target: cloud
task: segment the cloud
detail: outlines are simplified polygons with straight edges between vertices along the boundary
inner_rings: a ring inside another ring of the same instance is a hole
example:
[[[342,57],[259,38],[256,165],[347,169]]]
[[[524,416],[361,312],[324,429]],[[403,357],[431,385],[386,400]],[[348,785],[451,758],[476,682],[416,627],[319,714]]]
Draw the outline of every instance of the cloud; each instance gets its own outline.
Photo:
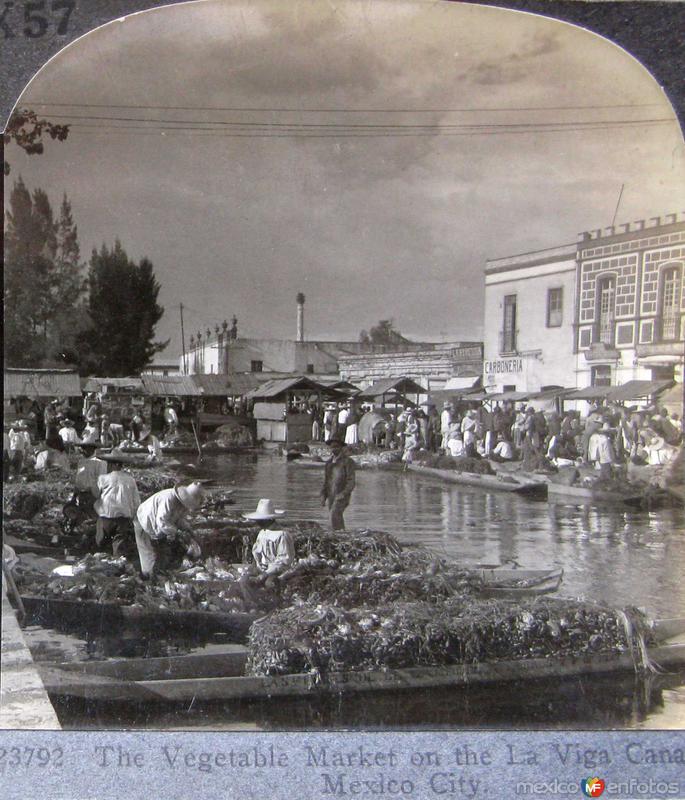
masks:
[[[557,52],[561,47],[558,34],[552,31],[537,31],[530,40],[524,43],[520,50],[512,52],[504,56],[498,55],[487,58],[473,65],[463,72],[461,77],[476,84],[486,86],[497,86],[516,83],[528,77],[539,67],[537,63],[540,58]]]

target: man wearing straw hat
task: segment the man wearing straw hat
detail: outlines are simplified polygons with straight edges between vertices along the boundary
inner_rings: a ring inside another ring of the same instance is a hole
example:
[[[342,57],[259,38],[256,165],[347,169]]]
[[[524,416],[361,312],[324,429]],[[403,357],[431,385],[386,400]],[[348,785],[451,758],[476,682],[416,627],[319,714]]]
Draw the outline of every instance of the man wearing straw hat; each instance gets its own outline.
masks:
[[[252,550],[257,568],[263,575],[268,576],[278,573],[289,567],[294,560],[295,556],[294,542],[291,533],[286,530],[274,528],[275,520],[284,514],[283,510],[275,509],[271,500],[267,498],[259,499],[256,511],[243,515],[245,519],[262,524],[262,526]]]
[[[174,488],[162,490],[153,495],[139,506],[133,522],[142,575],[146,578],[168,569],[176,563],[181,561],[186,553],[195,557],[200,556],[200,548],[193,535],[193,531],[187,518],[187,512],[199,509],[204,500],[204,493],[200,482],[193,482],[186,486],[180,485]]]
[[[331,526],[332,530],[345,530],[345,525],[343,515],[344,510],[349,504],[352,492],[355,486],[355,465],[351,458],[344,452],[345,445],[342,439],[335,438],[329,442],[332,452],[332,456],[325,465],[324,483],[321,492],[322,506],[327,504],[330,511]]]

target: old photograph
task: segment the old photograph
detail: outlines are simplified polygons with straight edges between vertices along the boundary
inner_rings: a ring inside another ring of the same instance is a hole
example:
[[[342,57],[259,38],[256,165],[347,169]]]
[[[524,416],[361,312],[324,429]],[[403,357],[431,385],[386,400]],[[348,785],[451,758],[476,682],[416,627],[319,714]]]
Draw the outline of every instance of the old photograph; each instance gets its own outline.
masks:
[[[5,130],[2,641],[0,729],[215,731],[546,729],[677,729],[685,727],[685,465],[682,428],[685,360],[685,145],[676,114],[660,84],[634,56],[593,32],[551,18],[492,6],[423,0],[205,0],[154,8],[105,24],[68,45],[41,68],[18,99]]]

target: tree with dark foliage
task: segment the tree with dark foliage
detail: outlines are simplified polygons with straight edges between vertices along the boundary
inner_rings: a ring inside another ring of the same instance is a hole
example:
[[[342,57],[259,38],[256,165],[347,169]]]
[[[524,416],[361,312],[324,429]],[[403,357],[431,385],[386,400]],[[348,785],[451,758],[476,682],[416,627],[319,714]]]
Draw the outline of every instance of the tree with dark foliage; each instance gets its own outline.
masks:
[[[74,362],[77,357],[67,358],[66,351],[72,351],[81,318],[80,305],[85,287],[79,255],[77,230],[72,218],[69,200],[64,196],[59,219],[55,220],[48,196],[41,188],[31,194],[20,178],[13,186],[6,216],[4,251],[5,278],[4,283],[4,313],[5,357],[9,366],[44,366]]]
[[[160,286],[155,277],[152,263],[144,257],[138,265],[129,258],[118,239],[110,250],[104,244],[99,252],[94,250],[90,262],[88,277],[89,299],[87,305],[90,324],[80,337],[80,347],[85,356],[86,371],[104,376],[125,376],[138,374],[168,342],[153,342],[155,327],[165,311],[157,302]]]
[[[380,320],[377,325],[373,326],[370,331],[362,330],[359,339],[360,343],[365,344],[396,346],[411,343],[396,330],[392,319],[385,320]]]
[[[47,135],[54,140],[63,141],[68,137],[69,125],[56,124],[44,119],[39,119],[36,113],[28,109],[22,109],[14,112],[8,122],[4,134],[4,142],[5,146],[13,142],[23,149],[28,155],[42,154],[44,150],[43,135]],[[5,176],[10,173],[10,165],[5,159],[3,163]]]

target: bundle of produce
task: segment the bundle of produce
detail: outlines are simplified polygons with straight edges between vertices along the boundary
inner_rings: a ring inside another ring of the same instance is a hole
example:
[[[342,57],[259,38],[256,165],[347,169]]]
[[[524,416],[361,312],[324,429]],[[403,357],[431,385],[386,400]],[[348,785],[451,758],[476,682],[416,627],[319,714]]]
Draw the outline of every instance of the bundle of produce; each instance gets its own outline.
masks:
[[[466,456],[455,457],[447,455],[437,454],[422,451],[415,456],[414,461],[418,465],[426,467],[478,474],[490,475],[495,474],[490,462],[486,459]]]
[[[382,604],[420,600],[428,602],[437,602],[448,597],[473,595],[483,586],[480,574],[439,560],[427,550],[415,548],[397,554],[389,553],[371,558],[365,557],[355,562],[341,564],[334,560],[325,560],[313,555],[300,560],[290,569],[281,575],[278,582],[279,596],[275,604],[281,606],[303,602],[314,604],[334,604],[343,608],[352,608],[366,604]]]
[[[144,469],[127,466],[126,471],[130,473],[135,479],[142,498],[145,499],[153,494],[164,489],[172,488],[178,480],[172,471],[159,467],[155,467]]]
[[[558,656],[578,656],[598,652],[620,652],[634,647],[634,635],[646,632],[644,617],[636,611],[625,612],[589,603],[543,599],[517,604],[457,597],[438,604],[420,603],[396,603],[390,606],[344,610],[334,606],[303,604],[275,612],[253,624],[250,632],[248,674],[265,675],[353,670],[378,670],[419,666],[435,666]]]
[[[369,530],[349,531],[338,532],[334,531],[325,531],[315,524],[310,526],[300,524],[293,532],[295,545],[295,550],[297,558],[305,558],[311,555],[315,555],[322,559],[346,562],[354,561],[363,558],[373,558],[387,554],[396,554],[401,552],[402,546],[396,538],[385,532]]]

